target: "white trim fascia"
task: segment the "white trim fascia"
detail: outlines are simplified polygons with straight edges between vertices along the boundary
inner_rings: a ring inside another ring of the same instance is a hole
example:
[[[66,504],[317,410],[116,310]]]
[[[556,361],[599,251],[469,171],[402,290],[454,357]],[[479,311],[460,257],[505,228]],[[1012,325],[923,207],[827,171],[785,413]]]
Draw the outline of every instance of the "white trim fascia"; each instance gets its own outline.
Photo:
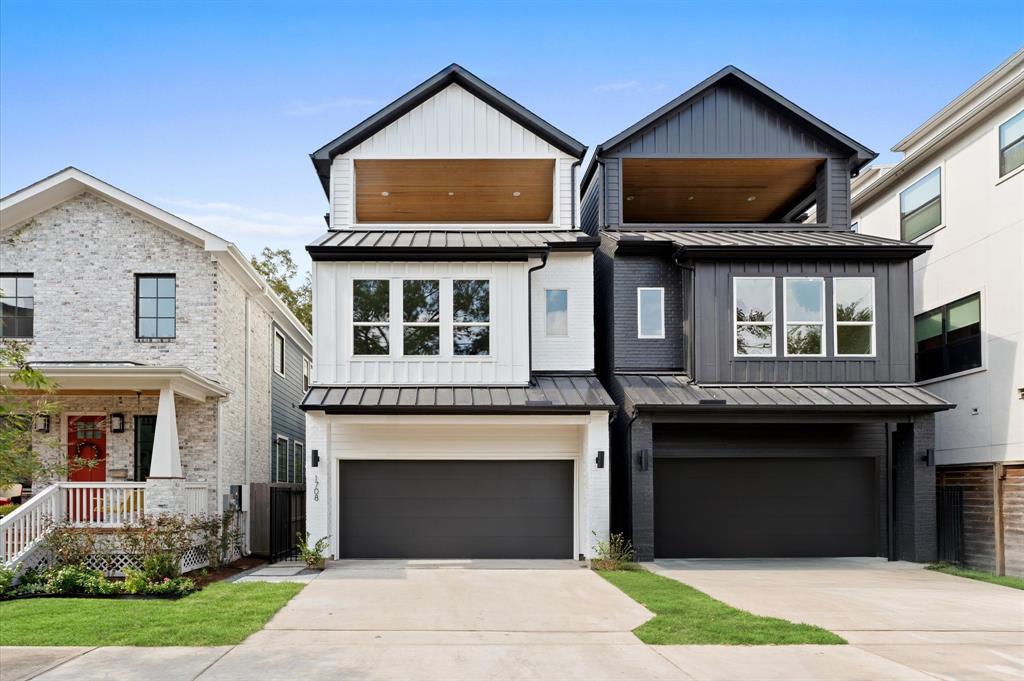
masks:
[[[782,344],[784,357],[807,358],[821,358],[827,356],[827,347],[826,330],[827,326],[826,303],[826,287],[825,278],[820,276],[785,276],[783,280],[783,288],[782,295],[783,301]],[[820,290],[821,312],[822,318],[820,322],[795,321],[790,322],[788,318],[788,300],[786,284],[792,280],[799,280],[816,281],[820,283]],[[820,325],[822,332],[820,342],[821,352],[813,354],[789,354],[788,349],[788,327],[790,325]]]
[[[220,384],[206,378],[186,367],[160,367],[138,366],[115,367],[103,366],[48,366],[43,363],[34,366],[57,383],[59,390],[91,389],[128,390],[156,390],[169,387],[176,393],[200,402],[210,397],[227,397],[232,392]],[[0,383],[8,384],[11,371],[0,368]]]
[[[651,339],[663,339],[666,337],[665,320],[665,291],[664,287],[637,287],[637,338],[642,340]],[[660,305],[661,329],[660,334],[654,334],[646,335],[642,333],[642,308],[641,299],[643,291],[658,291],[660,294]]]

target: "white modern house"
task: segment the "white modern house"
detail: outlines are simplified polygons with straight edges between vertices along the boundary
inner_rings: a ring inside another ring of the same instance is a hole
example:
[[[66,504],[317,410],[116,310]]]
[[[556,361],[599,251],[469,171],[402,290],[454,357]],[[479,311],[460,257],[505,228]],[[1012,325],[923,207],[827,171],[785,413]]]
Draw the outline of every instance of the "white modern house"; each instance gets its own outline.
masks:
[[[896,164],[866,169],[852,183],[852,226],[856,232],[930,244],[931,250],[914,260],[916,381],[958,407],[936,415],[935,463],[938,467],[940,537],[957,543],[941,525],[963,520],[962,558],[969,566],[1009,574],[1024,575],[1024,53],[1021,49],[892,147],[904,157]]]
[[[0,523],[0,564],[22,559],[47,528],[44,517],[67,520],[86,527],[116,527],[147,512],[206,514],[234,509],[248,512],[249,485],[301,477],[303,418],[296,404],[303,389],[302,359],[311,357],[311,337],[234,244],[76,168],[68,168],[0,199],[0,341],[25,343],[29,362],[57,382],[60,414],[36,420],[32,447],[54,461],[92,460],[91,465],[74,466],[58,479],[29,481],[34,495]],[[277,443],[284,433],[300,447],[280,452]],[[289,411],[297,415],[298,431],[285,423]],[[10,382],[8,373],[0,369],[0,381]],[[295,398],[283,388],[293,382]]]
[[[308,247],[314,265],[314,369],[312,386],[305,399],[307,439],[307,524],[312,537],[330,536],[330,554],[340,558],[578,558],[592,555],[594,541],[608,534],[608,422],[614,405],[594,375],[593,252],[598,242],[577,229],[576,171],[587,148],[462,68],[451,65],[311,155],[330,204],[328,233]]]

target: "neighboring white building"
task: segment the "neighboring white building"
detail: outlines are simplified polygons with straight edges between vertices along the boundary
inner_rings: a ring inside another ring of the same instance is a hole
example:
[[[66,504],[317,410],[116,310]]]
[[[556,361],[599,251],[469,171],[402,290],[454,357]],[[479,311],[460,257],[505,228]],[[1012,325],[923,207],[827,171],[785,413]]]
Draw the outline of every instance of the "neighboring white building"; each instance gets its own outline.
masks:
[[[933,248],[915,260],[916,363],[918,382],[958,407],[936,415],[936,461],[939,487],[963,487],[966,561],[975,567],[1024,574],[1024,49],[993,70],[892,148],[904,158],[894,165],[866,169],[852,184],[852,224],[861,233],[919,241]]]
[[[592,555],[592,543],[608,534],[608,416],[613,404],[593,374],[593,251],[598,242],[576,229],[576,171],[586,148],[455,64],[451,65],[312,155],[330,204],[330,232],[308,248],[314,263],[314,380],[305,402],[309,452],[307,522],[312,537],[330,536],[333,556],[368,558],[572,557]]]
[[[27,547],[21,518],[53,496],[54,512],[88,525],[117,526],[144,510],[214,514],[246,503],[249,483],[301,482],[304,420],[296,405],[303,390],[302,365],[311,355],[311,337],[234,244],[77,169],[68,168],[0,199],[0,339],[26,343],[29,361],[59,384],[60,415],[36,425],[32,446],[51,455],[95,460],[95,465],[74,467],[65,480],[33,480],[33,501],[6,517],[0,535],[0,563],[14,558]],[[271,448],[282,433],[300,448]]]

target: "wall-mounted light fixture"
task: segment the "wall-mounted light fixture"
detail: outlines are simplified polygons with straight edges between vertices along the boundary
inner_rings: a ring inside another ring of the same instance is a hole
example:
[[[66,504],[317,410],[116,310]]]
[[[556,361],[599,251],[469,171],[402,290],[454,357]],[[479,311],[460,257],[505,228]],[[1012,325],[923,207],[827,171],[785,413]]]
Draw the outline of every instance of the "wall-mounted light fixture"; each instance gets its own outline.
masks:
[[[313,449],[311,452],[311,467],[317,468],[319,464],[319,454],[317,449]]]
[[[113,433],[123,433],[125,429],[125,418],[123,413],[113,413],[109,415],[110,431]]]
[[[44,414],[36,416],[35,423],[35,431],[42,433],[49,433],[50,429],[51,419],[50,415]]]
[[[648,449],[640,449],[637,455],[637,466],[639,470],[644,471],[649,470],[650,464],[650,454]]]
[[[599,450],[597,454],[596,461],[597,468],[602,469],[605,465],[605,451]]]

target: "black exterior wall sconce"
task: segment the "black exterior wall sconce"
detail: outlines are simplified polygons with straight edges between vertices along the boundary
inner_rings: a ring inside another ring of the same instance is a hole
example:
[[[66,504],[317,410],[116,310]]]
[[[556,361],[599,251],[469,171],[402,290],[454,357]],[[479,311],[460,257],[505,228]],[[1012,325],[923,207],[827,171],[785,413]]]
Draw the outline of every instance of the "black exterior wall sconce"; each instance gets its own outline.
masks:
[[[34,431],[42,433],[49,433],[51,426],[51,417],[47,414],[42,414],[36,416]]]
[[[601,469],[605,467],[605,451],[599,450],[597,454],[596,461],[597,468]]]
[[[642,471],[646,471],[649,470],[650,464],[650,452],[646,449],[641,449],[637,454],[636,461],[638,469]]]
[[[109,418],[110,426],[110,431],[113,433],[123,433],[125,429],[125,418],[123,413],[112,413]]]
[[[319,464],[319,453],[317,449],[313,449],[311,452],[311,467],[317,468]]]

